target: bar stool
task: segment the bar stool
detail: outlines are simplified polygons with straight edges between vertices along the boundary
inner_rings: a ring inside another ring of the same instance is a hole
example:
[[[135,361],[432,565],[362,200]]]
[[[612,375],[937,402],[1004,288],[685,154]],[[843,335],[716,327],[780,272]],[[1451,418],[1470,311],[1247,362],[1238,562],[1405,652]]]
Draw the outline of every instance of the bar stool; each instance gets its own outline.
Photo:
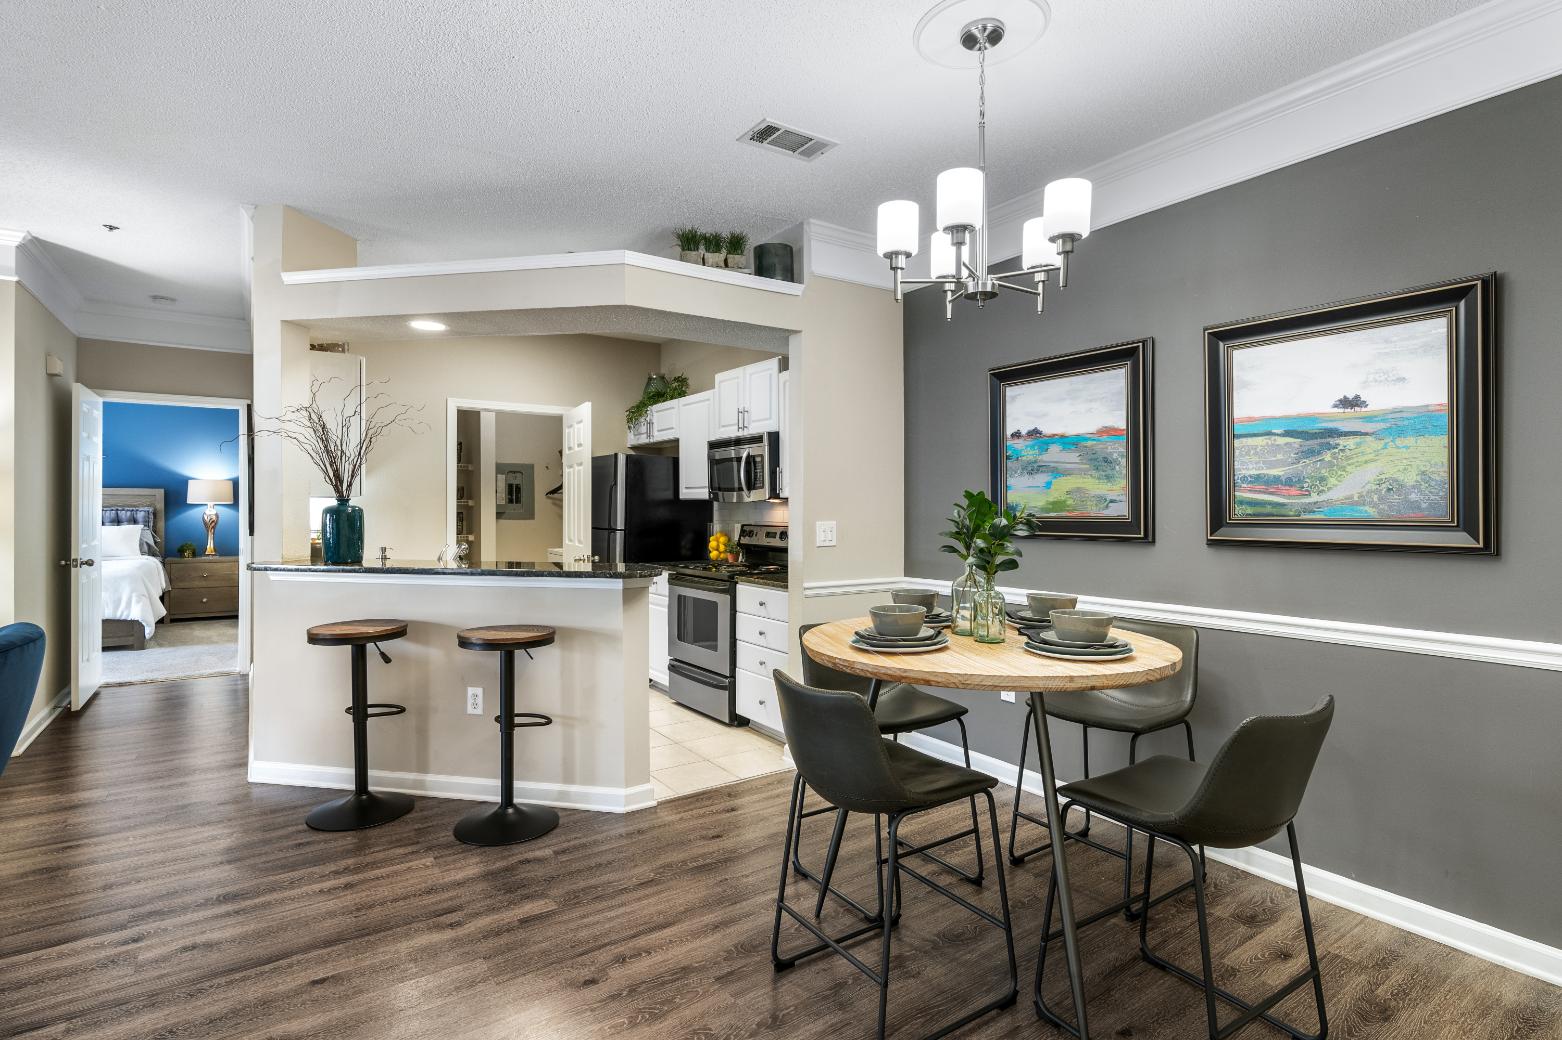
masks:
[[[482,846],[499,846],[533,840],[557,828],[559,815],[552,808],[516,804],[514,797],[514,729],[551,726],[553,719],[545,714],[515,711],[515,651],[520,650],[531,657],[530,650],[554,644],[556,632],[552,627],[535,625],[500,625],[464,629],[457,633],[458,646],[469,650],[498,652],[500,656],[500,705],[495,720],[500,729],[500,803],[493,808],[483,807],[466,814],[454,827],[454,837],[467,844]]]
[[[351,705],[345,710],[353,719],[354,768],[354,790],[352,794],[318,806],[310,812],[305,821],[310,828],[323,831],[348,831],[378,826],[403,816],[413,808],[414,800],[405,794],[371,792],[368,788],[367,723],[368,719],[403,714],[407,708],[394,704],[372,703],[367,702],[367,646],[372,643],[383,661],[390,664],[391,658],[379,647],[379,643],[404,637],[409,627],[405,621],[389,619],[366,619],[319,625],[307,629],[307,641],[312,646],[351,646]]]

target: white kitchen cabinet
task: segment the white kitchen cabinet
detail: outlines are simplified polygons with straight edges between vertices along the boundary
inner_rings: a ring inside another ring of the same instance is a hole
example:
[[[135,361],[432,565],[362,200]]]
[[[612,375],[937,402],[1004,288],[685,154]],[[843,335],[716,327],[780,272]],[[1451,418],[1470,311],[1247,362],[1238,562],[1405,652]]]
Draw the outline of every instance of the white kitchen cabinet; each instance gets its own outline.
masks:
[[[777,497],[784,499],[789,498],[790,465],[789,467],[790,403],[789,372],[784,371],[779,374],[778,384],[779,412],[778,426],[779,434],[779,455]]]
[[[707,463],[708,443],[713,435],[714,391],[705,391],[678,399],[677,434],[679,465],[679,498],[685,499],[709,500]]]
[[[651,440],[656,443],[676,440],[678,436],[678,402],[674,400],[653,406],[650,413],[651,425]]]
[[[782,728],[772,672],[778,668],[793,675],[789,650],[792,632],[788,622],[788,589],[739,583],[736,587],[736,710],[739,715],[778,734]]]
[[[714,387],[715,403],[712,437],[716,438],[780,430],[780,396],[781,358],[772,359],[716,374]]]
[[[737,714],[777,734],[784,732],[776,696],[773,677],[739,669],[736,674],[735,705]]]
[[[649,680],[664,689],[668,686],[669,639],[668,632],[668,600],[663,586],[664,594],[658,595],[653,591],[650,597],[649,622]]]

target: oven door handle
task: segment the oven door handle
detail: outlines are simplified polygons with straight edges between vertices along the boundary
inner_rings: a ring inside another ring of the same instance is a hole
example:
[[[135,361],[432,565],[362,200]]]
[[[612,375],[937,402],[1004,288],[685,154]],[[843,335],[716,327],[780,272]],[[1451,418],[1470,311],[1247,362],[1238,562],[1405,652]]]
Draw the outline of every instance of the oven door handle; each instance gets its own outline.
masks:
[[[730,594],[732,583],[724,580],[710,579],[675,572],[668,575],[668,583],[670,587],[679,587],[711,592]]]
[[[726,689],[729,681],[724,677],[687,665],[674,659],[668,662],[668,668],[671,673],[713,689]]]

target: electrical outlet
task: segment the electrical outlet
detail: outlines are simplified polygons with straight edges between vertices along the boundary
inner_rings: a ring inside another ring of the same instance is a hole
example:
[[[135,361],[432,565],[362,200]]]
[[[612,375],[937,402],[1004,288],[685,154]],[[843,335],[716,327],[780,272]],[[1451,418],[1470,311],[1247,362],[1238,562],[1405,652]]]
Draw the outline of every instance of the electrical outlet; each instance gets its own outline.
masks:
[[[1001,691],[1000,696],[1002,701],[1008,703],[1016,703],[1016,695],[1014,691]]]
[[[837,543],[836,521],[816,521],[816,547],[834,547]]]
[[[483,714],[483,687],[468,687],[466,691],[466,713],[471,714]]]

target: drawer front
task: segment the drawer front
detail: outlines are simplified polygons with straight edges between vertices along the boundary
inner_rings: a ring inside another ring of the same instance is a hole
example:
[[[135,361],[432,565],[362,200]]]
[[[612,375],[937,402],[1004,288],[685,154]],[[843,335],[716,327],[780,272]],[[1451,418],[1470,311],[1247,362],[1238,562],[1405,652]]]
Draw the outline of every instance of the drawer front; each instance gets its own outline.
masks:
[[[165,565],[171,585],[176,588],[191,588],[236,586],[238,582],[238,564],[236,560],[204,561],[198,559],[191,561],[166,561]]]
[[[788,595],[787,590],[743,584],[736,585],[737,599],[736,599],[738,613],[755,615],[784,622],[788,619]]]
[[[790,671],[788,652],[746,642],[740,641],[736,644],[737,667],[768,678],[774,669],[781,669],[801,680],[801,676]]]
[[[785,622],[739,612],[736,617],[737,637],[740,641],[755,644],[785,653],[788,649],[789,627]]]
[[[173,615],[215,614],[238,614],[238,591],[236,587],[222,588],[175,588],[169,593],[168,607]]]
[[[736,709],[738,714],[777,733],[781,733],[783,728],[773,680],[739,668],[736,677]]]

